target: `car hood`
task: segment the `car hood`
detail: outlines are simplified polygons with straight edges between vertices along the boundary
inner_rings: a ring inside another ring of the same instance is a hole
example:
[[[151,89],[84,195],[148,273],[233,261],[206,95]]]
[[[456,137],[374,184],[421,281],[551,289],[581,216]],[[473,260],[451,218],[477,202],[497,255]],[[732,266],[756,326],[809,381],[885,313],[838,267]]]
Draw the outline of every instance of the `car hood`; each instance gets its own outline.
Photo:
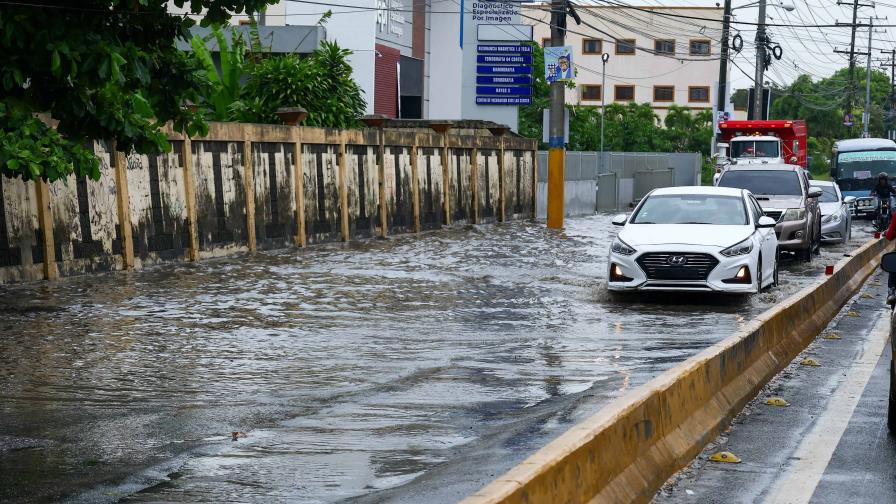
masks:
[[[819,204],[821,212],[821,214],[825,216],[833,214],[839,211],[842,205],[841,203],[837,202],[824,202]]]
[[[748,238],[753,232],[755,227],[748,225],[737,226],[731,225],[663,224],[627,224],[619,234],[621,240],[633,247],[652,245],[693,245],[726,248]]]
[[[756,197],[763,210],[769,210],[773,209],[778,210],[783,210],[791,208],[803,208],[803,198],[800,196],[768,196],[762,195]]]

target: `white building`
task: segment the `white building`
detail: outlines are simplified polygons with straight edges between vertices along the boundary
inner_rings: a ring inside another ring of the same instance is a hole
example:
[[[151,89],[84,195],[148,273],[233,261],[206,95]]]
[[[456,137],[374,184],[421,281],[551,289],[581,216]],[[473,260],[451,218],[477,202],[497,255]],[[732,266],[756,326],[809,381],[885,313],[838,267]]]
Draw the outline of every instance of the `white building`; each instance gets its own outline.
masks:
[[[566,45],[572,47],[572,57],[576,70],[576,89],[567,90],[566,99],[568,104],[601,105],[604,99],[607,103],[649,103],[662,119],[671,105],[675,105],[695,110],[714,109],[717,99],[722,9],[713,7],[627,7],[578,5],[577,11],[583,22],[579,25],[570,17],[567,24]],[[550,46],[549,5],[528,5],[523,11],[524,22],[533,24],[535,40],[546,46]],[[606,71],[606,89],[602,89],[602,56],[605,52],[609,55]]]

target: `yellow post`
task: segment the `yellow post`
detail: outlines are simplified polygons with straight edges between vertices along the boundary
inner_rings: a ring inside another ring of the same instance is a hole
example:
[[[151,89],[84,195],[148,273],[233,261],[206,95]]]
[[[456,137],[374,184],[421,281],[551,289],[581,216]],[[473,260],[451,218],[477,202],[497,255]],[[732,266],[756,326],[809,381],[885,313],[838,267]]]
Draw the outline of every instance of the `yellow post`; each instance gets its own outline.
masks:
[[[474,146],[471,152],[471,181],[470,185],[472,194],[471,203],[472,201],[472,213],[471,218],[473,224],[479,224],[479,216],[478,171],[478,148]]]
[[[255,195],[254,172],[251,145],[251,141],[243,141],[243,147],[245,198],[246,209],[248,249],[254,252],[257,248],[257,244],[255,220]]]
[[[378,184],[379,199],[380,235],[381,238],[386,238],[388,234],[388,203],[386,198],[385,175],[385,132],[382,126],[379,129],[378,161],[379,185]],[[398,165],[393,168],[398,171]],[[395,189],[400,191],[400,188]]]
[[[349,226],[349,211],[348,206],[347,183],[346,176],[347,178],[346,134],[344,129],[341,134],[339,147],[338,160],[339,191],[341,214],[341,233],[344,242],[348,242],[350,229]]]
[[[129,200],[129,193],[127,173],[127,160],[124,152],[119,152],[116,147],[112,154],[115,160],[115,171],[118,209],[119,222],[122,245],[123,269],[133,269],[134,265],[134,249]]]
[[[410,147],[411,167],[411,177],[412,181],[411,185],[412,193],[413,212],[414,224],[414,230],[417,234],[421,231],[420,208],[418,160],[418,135],[415,134],[414,144]]]
[[[300,127],[296,127],[295,136],[295,140],[293,144],[293,152],[295,171],[294,187],[296,208],[297,232],[295,239],[296,246],[305,247],[307,242],[305,223],[304,194],[304,171],[302,159],[301,131]]]
[[[498,161],[499,194],[499,207],[498,220],[501,222],[506,222],[505,205],[506,198],[505,193],[505,179],[504,181],[505,173],[505,140],[503,136],[500,139],[500,147]]]
[[[564,172],[565,150],[563,147],[555,147],[548,150],[548,179],[547,184],[548,188],[547,201],[547,228],[559,229],[563,228],[564,222]]]
[[[42,179],[38,179],[35,183],[35,188],[37,199],[39,225],[42,233],[42,241],[40,244],[44,257],[42,270],[44,278],[48,280],[52,280],[58,278],[58,272],[56,264],[54,235],[53,231],[52,210],[50,204],[49,186],[47,182]]]
[[[442,135],[443,142],[442,155],[441,159],[442,163],[443,179],[443,204],[444,218],[443,220],[445,225],[450,225],[451,223],[450,186],[451,175],[449,151],[449,140],[447,130]]]
[[[185,133],[182,146],[182,155],[184,175],[184,188],[186,208],[188,222],[189,244],[188,260],[192,261],[199,261],[199,250],[198,227],[194,176],[192,168],[192,155],[191,140]]]

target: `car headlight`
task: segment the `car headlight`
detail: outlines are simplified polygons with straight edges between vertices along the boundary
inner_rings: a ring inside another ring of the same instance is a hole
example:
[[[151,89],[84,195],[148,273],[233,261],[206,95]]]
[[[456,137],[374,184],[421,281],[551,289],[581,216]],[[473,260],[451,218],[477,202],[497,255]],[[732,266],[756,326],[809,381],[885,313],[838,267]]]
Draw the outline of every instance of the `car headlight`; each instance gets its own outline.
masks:
[[[752,239],[748,238],[738,243],[721,251],[720,254],[721,254],[727,257],[732,257],[744,255],[749,254],[753,249],[753,244]]]
[[[611,247],[611,251],[615,253],[627,256],[634,254],[636,250],[617,237],[612,243]]]
[[[842,214],[840,211],[837,211],[837,212],[826,216],[822,218],[822,223],[839,223],[842,219]]]
[[[805,209],[787,209],[781,217],[781,221],[799,221],[805,219]]]

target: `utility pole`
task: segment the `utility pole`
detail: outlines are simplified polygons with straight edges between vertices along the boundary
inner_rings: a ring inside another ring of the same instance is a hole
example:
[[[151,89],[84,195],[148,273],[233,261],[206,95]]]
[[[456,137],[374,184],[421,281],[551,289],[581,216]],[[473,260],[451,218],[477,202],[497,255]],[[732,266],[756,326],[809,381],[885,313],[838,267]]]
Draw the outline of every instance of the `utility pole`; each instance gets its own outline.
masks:
[[[893,131],[894,109],[894,89],[896,89],[896,50],[881,50],[881,54],[888,54],[890,57],[889,63],[885,63],[881,65],[884,68],[890,67],[891,79],[891,89],[888,98],[888,107],[886,115],[887,138],[892,140],[894,137]]]
[[[602,53],[602,74],[601,97],[601,115],[600,148],[600,163],[603,163],[604,141],[605,111],[606,110],[605,99],[606,65],[610,57],[608,53]]]
[[[717,91],[717,107],[716,116],[713,120],[713,138],[711,155],[716,153],[716,132],[718,128],[718,119],[721,113],[725,111],[727,107],[727,78],[729,47],[730,24],[732,5],[731,0],[725,0],[722,31],[720,60],[718,90]]]
[[[869,124],[871,116],[871,100],[870,96],[871,70],[872,53],[873,17],[869,17],[868,32],[868,52],[866,72],[866,92],[865,105],[863,115],[863,138],[869,138]]]
[[[856,0],[850,2],[845,2],[837,1],[838,5],[852,5],[852,23],[847,26],[851,26],[851,37],[850,48],[848,52],[844,51],[835,50],[836,53],[849,54],[848,85],[845,108],[845,114],[851,115],[854,106],[856,89],[854,80],[855,74],[855,49],[856,31],[859,26],[858,21],[858,9],[861,7],[873,7],[873,4],[863,4]],[[841,26],[847,25],[844,23],[835,23]],[[852,125],[849,130],[852,131]]]
[[[756,53],[756,59],[754,85],[754,119],[761,119],[763,108],[764,72],[766,64],[766,45],[767,41],[765,24],[766,12],[766,0],[759,0],[759,8],[757,30],[755,39]]]
[[[561,80],[555,80],[551,85],[551,98],[549,116],[549,132],[547,210],[547,228],[562,229],[564,225],[564,183],[565,143],[564,134],[565,98],[565,82]],[[565,43],[565,35],[567,4],[567,0],[552,0],[551,7],[551,47],[563,47]]]

